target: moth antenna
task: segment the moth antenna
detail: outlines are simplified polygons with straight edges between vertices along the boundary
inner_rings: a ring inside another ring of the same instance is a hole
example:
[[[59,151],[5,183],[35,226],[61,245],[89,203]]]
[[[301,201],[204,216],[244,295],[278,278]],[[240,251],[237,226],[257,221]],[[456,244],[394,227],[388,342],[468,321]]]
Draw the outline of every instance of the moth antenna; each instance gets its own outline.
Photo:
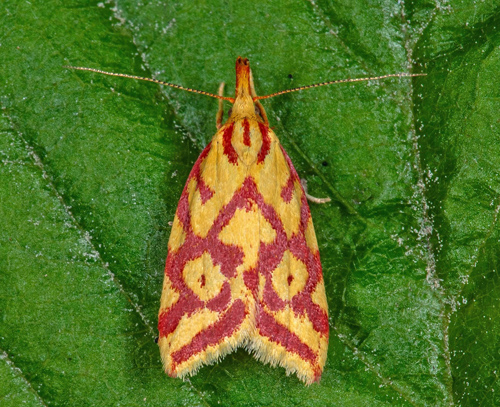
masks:
[[[325,82],[309,85],[299,87],[281,91],[277,92],[267,95],[261,96],[257,96],[252,99],[255,101],[265,99],[284,94],[323,86],[342,83],[357,82],[373,80],[379,80],[388,78],[399,77],[409,77],[426,76],[426,74],[424,73],[410,74],[412,73],[399,73],[395,74],[391,74],[379,76],[372,77],[343,79]]]
[[[126,78],[140,80],[154,83],[194,93],[200,94],[221,100],[227,100],[234,104],[234,98],[221,96],[207,92],[185,87],[155,79],[151,78],[137,76],[125,74],[110,72],[92,68],[71,66],[63,66],[63,68],[85,71],[88,71],[106,75]]]

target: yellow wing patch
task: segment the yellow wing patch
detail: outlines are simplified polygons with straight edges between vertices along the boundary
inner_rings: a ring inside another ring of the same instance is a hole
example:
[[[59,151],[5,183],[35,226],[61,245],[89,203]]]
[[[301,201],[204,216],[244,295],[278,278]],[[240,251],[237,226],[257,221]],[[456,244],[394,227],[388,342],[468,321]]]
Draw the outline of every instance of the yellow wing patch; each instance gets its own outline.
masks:
[[[221,291],[225,278],[220,272],[220,266],[216,266],[213,264],[211,256],[206,252],[204,252],[201,257],[188,261],[184,267],[182,275],[187,287],[193,291],[202,301],[207,301],[212,299]]]

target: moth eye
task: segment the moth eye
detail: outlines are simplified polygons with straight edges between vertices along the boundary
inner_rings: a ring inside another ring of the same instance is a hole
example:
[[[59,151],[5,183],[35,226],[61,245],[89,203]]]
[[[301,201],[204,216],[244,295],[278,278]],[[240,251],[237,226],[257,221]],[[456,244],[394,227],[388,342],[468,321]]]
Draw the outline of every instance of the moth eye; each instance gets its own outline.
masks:
[[[228,117],[231,117],[232,113],[232,108],[230,108],[228,112]]]
[[[255,113],[262,118],[263,118],[260,110],[257,105],[254,105],[255,109]]]

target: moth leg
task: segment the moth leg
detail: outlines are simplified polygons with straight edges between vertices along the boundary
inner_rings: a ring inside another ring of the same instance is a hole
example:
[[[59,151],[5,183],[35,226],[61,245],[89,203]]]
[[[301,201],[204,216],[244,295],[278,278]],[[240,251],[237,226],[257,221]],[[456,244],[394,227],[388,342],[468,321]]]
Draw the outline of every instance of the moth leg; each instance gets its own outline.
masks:
[[[311,202],[321,204],[330,202],[332,200],[328,197],[322,198],[318,198],[308,194],[307,189],[307,180],[305,179],[301,179],[301,184],[304,190],[307,200]]]
[[[256,109],[264,121],[264,124],[268,126],[269,124],[266,112],[265,112],[264,108],[258,99],[257,101],[254,101],[254,106],[255,104]],[[253,76],[252,70],[250,68],[250,89],[252,98],[258,97],[257,96],[254,85]]]
[[[223,108],[223,100],[219,98],[219,104],[218,111],[216,115],[216,127],[218,130],[222,126],[223,114],[224,113]],[[225,84],[226,83],[222,82],[219,87],[218,94],[219,96],[223,96],[224,88]]]

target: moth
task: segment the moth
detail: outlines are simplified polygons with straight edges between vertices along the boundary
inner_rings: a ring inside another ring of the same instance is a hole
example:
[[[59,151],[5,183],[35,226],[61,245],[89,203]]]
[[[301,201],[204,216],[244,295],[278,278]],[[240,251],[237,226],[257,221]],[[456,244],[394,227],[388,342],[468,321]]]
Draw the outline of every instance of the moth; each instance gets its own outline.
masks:
[[[70,68],[148,81],[220,99],[216,120],[217,132],[196,161],[181,195],[170,235],[158,321],[160,353],[165,371],[171,376],[182,378],[196,373],[201,366],[213,363],[239,347],[244,347],[262,362],[281,366],[307,384],[319,381],[327,358],[329,330],[328,308],[318,246],[305,191],[289,157],[271,128],[260,100],[286,93],[336,83],[422,75],[401,73],[369,78],[336,80],[282,91],[265,96],[257,96],[248,59],[237,57],[235,97],[224,97],[222,84],[217,95],[157,80],[78,67]],[[227,121],[223,123],[223,100],[233,103]]]

